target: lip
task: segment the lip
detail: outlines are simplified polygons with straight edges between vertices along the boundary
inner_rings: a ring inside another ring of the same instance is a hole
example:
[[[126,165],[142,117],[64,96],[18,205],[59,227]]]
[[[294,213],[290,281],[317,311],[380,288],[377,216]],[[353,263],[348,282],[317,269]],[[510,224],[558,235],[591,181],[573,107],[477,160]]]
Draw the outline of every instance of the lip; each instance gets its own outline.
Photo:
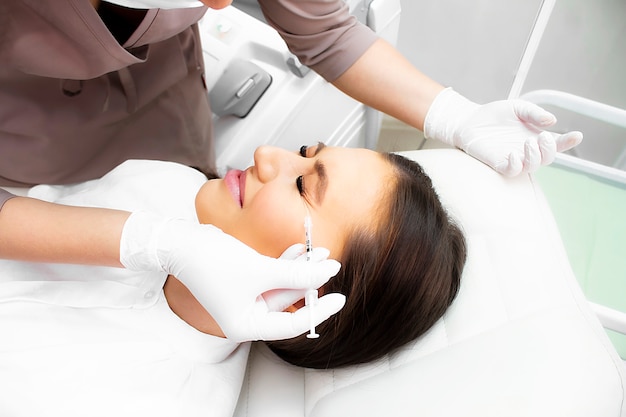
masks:
[[[245,172],[239,170],[233,169],[235,170],[229,170],[224,177],[224,181],[231,195],[236,203],[241,207],[243,206],[243,199],[245,188]]]
[[[239,181],[240,199],[240,206],[243,207],[245,200],[246,184],[247,174],[247,170],[243,171],[242,171],[239,177]]]

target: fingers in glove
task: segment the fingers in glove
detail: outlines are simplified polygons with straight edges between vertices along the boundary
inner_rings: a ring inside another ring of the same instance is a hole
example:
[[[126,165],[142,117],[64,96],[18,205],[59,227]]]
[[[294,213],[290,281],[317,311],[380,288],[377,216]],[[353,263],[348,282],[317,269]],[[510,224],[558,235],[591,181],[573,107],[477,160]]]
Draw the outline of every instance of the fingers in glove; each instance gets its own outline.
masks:
[[[330,251],[328,249],[321,247],[315,247],[310,255],[310,261],[317,262],[327,260],[330,255]],[[306,254],[304,254],[305,256],[305,260],[306,258]]]
[[[576,146],[582,142],[583,138],[583,134],[578,131],[573,131],[557,136],[556,140],[556,146],[557,152],[562,152],[570,149]]]
[[[521,121],[540,127],[548,127],[554,125],[556,122],[556,117],[551,113],[536,104],[523,100],[513,100],[513,109],[515,114]]]
[[[268,291],[262,295],[270,311],[284,311],[286,308],[303,299],[307,289],[277,289]],[[307,255],[305,249],[305,245],[298,243],[291,246],[283,252],[279,259],[305,261]],[[318,262],[326,260],[331,253],[328,249],[321,247],[315,247],[310,255],[310,262]]]
[[[505,176],[509,177],[513,177],[520,174],[523,170],[523,166],[522,157],[516,152],[511,152],[508,157],[500,163],[496,164],[493,168],[499,173]]]
[[[548,165],[552,163],[556,157],[557,147],[555,138],[555,134],[545,131],[540,133],[537,141],[541,154],[541,165]]]
[[[531,137],[525,142],[524,147],[524,158],[522,172],[526,173],[531,172],[535,172],[541,165],[542,159],[542,155],[538,141],[538,137]]]
[[[272,289],[300,289],[319,288],[327,282],[338,273],[341,266],[339,262],[331,259],[316,260],[320,257],[326,257],[328,253],[324,250],[320,250],[316,251],[317,247],[313,252],[313,259],[309,262],[304,262],[281,260],[274,260],[277,264],[272,265],[273,278],[270,287],[265,288],[263,292]]]
[[[296,313],[277,312],[269,313],[257,325],[259,340],[274,340],[287,339],[299,336],[309,330],[311,321],[311,307],[301,307]],[[312,309],[313,313],[313,321],[316,326],[320,324],[339,311],[343,308],[346,299],[344,295],[336,293],[332,293],[319,298],[317,305]]]
[[[303,289],[286,289],[282,290],[272,290],[265,292],[262,296],[266,303],[269,311],[274,312],[281,312],[297,302],[304,299],[307,290]]]
[[[306,255],[305,244],[298,243],[291,246],[282,253],[279,259],[292,260],[307,260]],[[310,260],[317,262],[322,261],[327,259],[331,252],[327,249],[322,247],[317,247],[313,249],[310,255]]]
[[[294,260],[300,256],[305,252],[305,245],[301,243],[297,243],[293,245],[292,245],[285,250],[278,259],[293,260]]]

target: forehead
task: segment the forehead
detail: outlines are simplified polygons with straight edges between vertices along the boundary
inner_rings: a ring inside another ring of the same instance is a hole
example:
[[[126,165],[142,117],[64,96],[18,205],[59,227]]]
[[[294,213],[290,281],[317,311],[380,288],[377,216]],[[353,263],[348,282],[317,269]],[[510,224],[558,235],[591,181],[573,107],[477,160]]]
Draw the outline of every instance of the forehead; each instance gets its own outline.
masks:
[[[324,151],[321,155],[331,177],[336,177],[330,179],[338,182],[342,182],[341,186],[344,186],[343,182],[350,181],[352,185],[345,190],[347,192],[351,190],[362,192],[369,196],[380,197],[380,192],[384,190],[384,185],[393,180],[393,167],[380,153],[366,149],[334,148],[328,148],[328,151]]]
[[[380,153],[364,149],[329,148],[319,155],[323,160],[328,172],[328,188],[323,206],[321,208],[322,214],[329,222],[329,226],[347,232],[354,228],[373,227],[378,223],[381,206],[387,199],[388,193],[393,187],[394,182],[393,167]]]

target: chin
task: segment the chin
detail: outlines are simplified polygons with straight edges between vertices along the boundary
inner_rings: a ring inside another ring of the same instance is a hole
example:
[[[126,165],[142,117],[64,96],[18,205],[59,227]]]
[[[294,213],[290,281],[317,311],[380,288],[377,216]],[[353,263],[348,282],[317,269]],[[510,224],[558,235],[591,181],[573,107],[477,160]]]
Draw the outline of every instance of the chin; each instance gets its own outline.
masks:
[[[222,9],[228,6],[232,3],[232,0],[201,0],[204,4],[212,9],[217,10]]]

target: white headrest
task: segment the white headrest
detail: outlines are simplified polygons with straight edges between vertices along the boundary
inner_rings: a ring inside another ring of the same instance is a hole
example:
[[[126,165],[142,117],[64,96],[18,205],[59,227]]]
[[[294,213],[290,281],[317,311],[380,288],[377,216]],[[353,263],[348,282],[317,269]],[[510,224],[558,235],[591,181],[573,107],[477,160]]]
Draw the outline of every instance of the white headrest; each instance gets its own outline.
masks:
[[[538,186],[529,175],[508,180],[459,150],[439,149],[408,152],[404,155],[419,162],[430,176],[442,201],[464,230],[468,244],[468,259],[457,298],[447,313],[426,335],[382,360],[362,366],[328,371],[305,370],[302,412],[294,399],[292,414],[323,417],[352,415],[367,416],[397,415],[452,416],[625,416],[626,378],[622,363],[597,319],[589,309],[571,270],[552,215]],[[241,416],[266,416],[263,403],[274,400],[254,395],[255,385],[268,383],[267,377],[258,371],[256,361],[271,369],[283,368],[291,390],[301,376],[293,367],[282,364],[266,350],[257,348],[251,358],[249,380],[240,402],[245,402],[247,413],[238,410]]]

